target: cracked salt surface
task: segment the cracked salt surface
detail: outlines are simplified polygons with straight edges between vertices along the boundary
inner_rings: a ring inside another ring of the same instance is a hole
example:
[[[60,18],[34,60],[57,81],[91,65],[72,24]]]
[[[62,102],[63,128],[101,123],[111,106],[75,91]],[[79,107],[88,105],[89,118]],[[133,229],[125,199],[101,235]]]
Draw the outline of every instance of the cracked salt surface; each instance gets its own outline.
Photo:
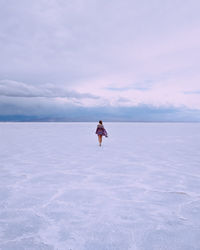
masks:
[[[95,133],[96,123],[0,123],[0,250],[49,250],[53,249],[64,250],[184,250],[200,250],[200,123],[170,123],[104,123],[109,133],[109,139],[104,139],[102,148],[98,147],[97,139]]]

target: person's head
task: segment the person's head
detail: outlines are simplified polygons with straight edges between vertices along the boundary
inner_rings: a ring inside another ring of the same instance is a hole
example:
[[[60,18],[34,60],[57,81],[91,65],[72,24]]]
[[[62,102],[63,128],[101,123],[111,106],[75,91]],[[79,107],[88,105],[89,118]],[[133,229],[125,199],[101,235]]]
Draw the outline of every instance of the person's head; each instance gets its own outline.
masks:
[[[102,125],[103,122],[100,120],[99,123],[100,124]]]

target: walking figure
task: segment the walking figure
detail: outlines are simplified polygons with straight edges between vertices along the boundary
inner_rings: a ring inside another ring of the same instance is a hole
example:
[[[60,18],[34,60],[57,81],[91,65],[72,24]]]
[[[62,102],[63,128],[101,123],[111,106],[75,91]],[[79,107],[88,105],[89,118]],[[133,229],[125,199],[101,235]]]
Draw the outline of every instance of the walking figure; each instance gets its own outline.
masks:
[[[107,132],[103,125],[103,123],[100,119],[98,126],[97,124],[96,134],[98,135],[99,146],[101,146],[102,142],[102,136],[108,137],[108,136]]]

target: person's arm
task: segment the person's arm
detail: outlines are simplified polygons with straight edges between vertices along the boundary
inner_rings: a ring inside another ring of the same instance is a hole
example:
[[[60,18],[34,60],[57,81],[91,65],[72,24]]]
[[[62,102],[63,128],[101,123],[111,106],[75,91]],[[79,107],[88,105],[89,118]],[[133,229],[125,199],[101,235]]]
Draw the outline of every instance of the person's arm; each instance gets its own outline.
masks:
[[[104,133],[105,137],[108,137],[108,134],[105,128],[104,129]]]

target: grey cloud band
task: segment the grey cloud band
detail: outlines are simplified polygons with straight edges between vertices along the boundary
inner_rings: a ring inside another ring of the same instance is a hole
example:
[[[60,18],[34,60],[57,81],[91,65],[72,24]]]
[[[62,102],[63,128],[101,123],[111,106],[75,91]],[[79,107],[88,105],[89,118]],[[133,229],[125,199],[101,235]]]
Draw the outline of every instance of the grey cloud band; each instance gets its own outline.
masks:
[[[87,93],[79,93],[75,91],[70,91],[65,88],[57,87],[54,85],[48,84],[44,85],[34,86],[29,84],[13,81],[6,80],[2,80],[1,82],[0,80],[0,96],[15,97],[22,97],[33,98],[37,97],[54,98],[60,97],[61,98],[71,98],[82,99],[86,98],[93,99],[97,99],[100,97]]]

